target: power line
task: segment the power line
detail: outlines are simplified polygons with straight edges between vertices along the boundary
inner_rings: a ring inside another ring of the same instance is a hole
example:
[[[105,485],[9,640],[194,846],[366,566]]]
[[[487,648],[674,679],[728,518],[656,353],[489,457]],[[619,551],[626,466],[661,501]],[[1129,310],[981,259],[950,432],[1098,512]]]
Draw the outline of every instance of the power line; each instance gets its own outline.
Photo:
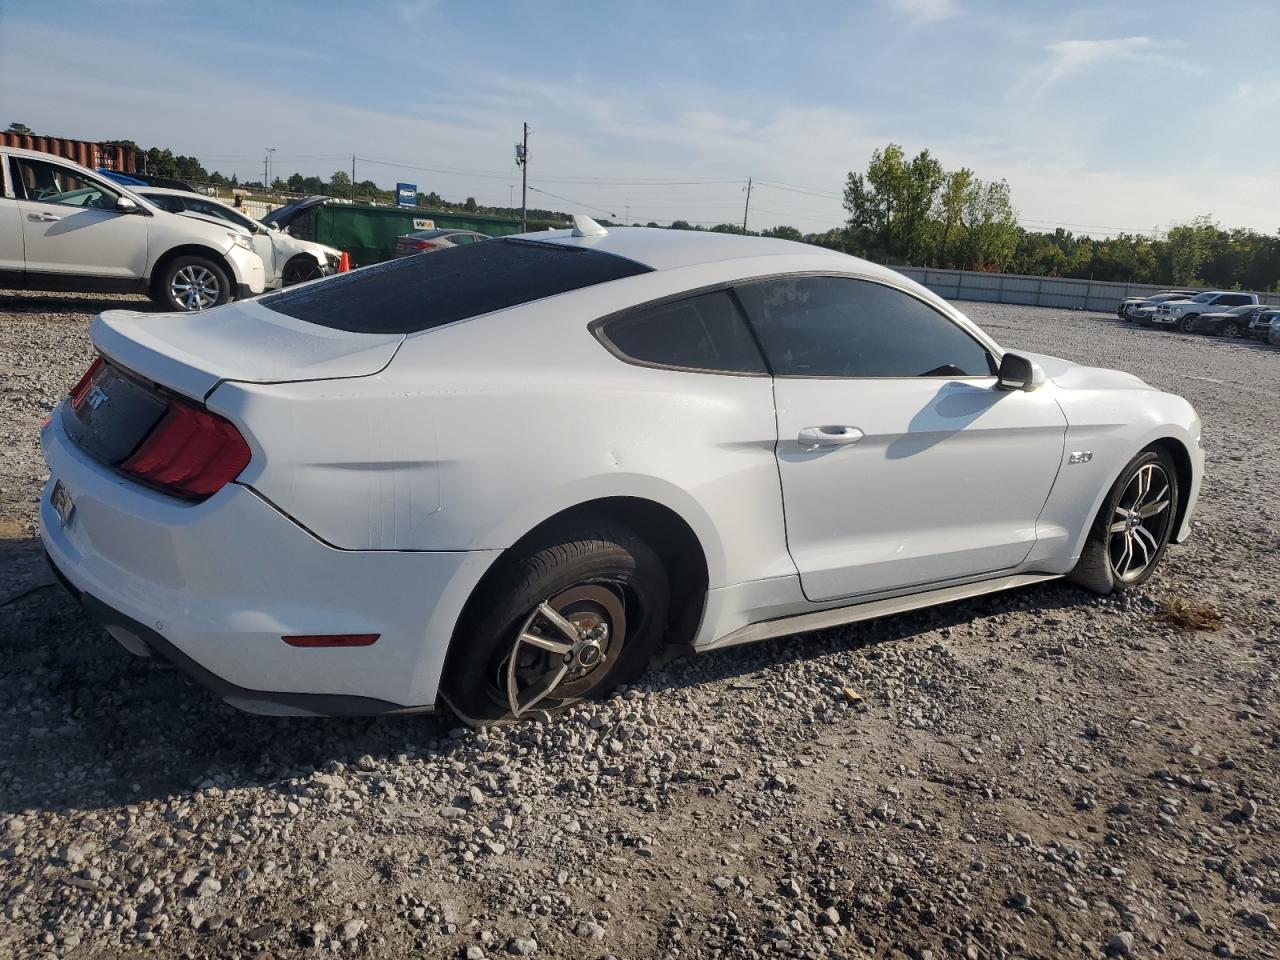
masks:
[[[815,188],[801,187],[764,180],[756,180],[757,183],[768,188],[790,192],[824,199],[843,200],[843,194],[827,191],[823,191]]]
[[[612,219],[616,219],[617,214],[603,208],[589,204],[556,194],[533,186],[529,186],[528,190],[538,193],[581,207],[603,213]]]

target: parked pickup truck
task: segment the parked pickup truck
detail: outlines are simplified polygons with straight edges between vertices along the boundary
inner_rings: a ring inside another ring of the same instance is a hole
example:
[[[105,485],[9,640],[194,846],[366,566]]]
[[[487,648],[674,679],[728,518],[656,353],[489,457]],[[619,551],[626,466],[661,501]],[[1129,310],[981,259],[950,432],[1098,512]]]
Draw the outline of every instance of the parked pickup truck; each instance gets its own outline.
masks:
[[[1194,329],[1195,320],[1203,313],[1214,313],[1221,312],[1230,308],[1259,302],[1256,294],[1231,291],[1206,291],[1189,299],[1167,301],[1157,306],[1150,319],[1153,325],[1190,332]]]
[[[1196,290],[1167,290],[1153,294],[1125,298],[1117,305],[1117,314],[1118,318],[1127,322],[1133,322],[1137,319],[1141,310],[1147,307],[1153,308],[1158,305],[1169,300],[1189,298],[1196,295]]]
[[[1251,315],[1251,319],[1246,332],[1247,336],[1268,342],[1271,332],[1280,328],[1280,307],[1270,307]]]

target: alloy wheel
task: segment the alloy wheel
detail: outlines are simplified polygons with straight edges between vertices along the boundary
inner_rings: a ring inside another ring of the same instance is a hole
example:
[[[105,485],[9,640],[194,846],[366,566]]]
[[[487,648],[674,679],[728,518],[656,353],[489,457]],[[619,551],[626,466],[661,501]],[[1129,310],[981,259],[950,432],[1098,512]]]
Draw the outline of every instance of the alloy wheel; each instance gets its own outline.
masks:
[[[170,284],[170,290],[173,300],[184,309],[193,311],[205,309],[217,303],[221,293],[220,279],[211,270],[198,264],[187,264],[176,272]]]
[[[1116,578],[1123,582],[1136,580],[1151,566],[1165,541],[1171,519],[1172,495],[1173,487],[1163,466],[1159,462],[1146,463],[1136,471],[1117,501],[1109,528],[1108,555]]]
[[[586,583],[569,588],[541,602],[528,614],[505,658],[498,665],[494,683],[504,695],[512,716],[518,717],[541,704],[556,706],[583,696],[605,678],[621,656],[626,640],[625,604],[618,588],[606,583]]]

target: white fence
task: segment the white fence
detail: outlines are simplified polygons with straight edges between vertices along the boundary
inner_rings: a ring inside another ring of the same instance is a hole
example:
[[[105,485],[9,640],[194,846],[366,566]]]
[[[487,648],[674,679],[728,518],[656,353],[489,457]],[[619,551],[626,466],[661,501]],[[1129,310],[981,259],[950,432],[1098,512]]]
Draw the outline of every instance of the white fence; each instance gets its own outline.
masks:
[[[1127,297],[1157,293],[1169,286],[1019,275],[902,266],[892,268],[920,283],[946,299],[1054,307],[1113,313],[1119,301]],[[1280,293],[1259,293],[1260,302],[1280,305]]]

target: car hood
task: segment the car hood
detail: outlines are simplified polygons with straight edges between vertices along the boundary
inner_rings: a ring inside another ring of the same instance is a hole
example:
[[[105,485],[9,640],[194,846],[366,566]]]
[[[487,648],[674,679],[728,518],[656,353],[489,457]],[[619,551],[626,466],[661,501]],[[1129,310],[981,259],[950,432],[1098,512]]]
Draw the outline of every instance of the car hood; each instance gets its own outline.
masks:
[[[1060,389],[1076,390],[1121,389],[1125,390],[1142,389],[1153,390],[1151,386],[1136,376],[1119,370],[1081,365],[1061,358],[1018,351],[1013,351],[1036,362],[1048,378]]]
[[[303,212],[314,207],[330,202],[333,198],[320,195],[315,195],[304,198],[296,199],[270,212],[260,220],[267,224],[274,224],[283,229],[287,226]]]
[[[249,231],[235,223],[216,217],[192,211],[184,211],[171,214],[174,215],[224,228],[226,232],[241,234],[246,236],[250,235]]]
[[[405,337],[400,334],[356,334],[310,324],[266,308],[256,301],[231,303],[208,311],[185,314],[161,314],[119,310],[107,311],[95,318],[90,327],[90,339],[104,355],[137,374],[194,399],[202,399],[222,381],[274,383],[359,377],[375,374],[388,364]]]

